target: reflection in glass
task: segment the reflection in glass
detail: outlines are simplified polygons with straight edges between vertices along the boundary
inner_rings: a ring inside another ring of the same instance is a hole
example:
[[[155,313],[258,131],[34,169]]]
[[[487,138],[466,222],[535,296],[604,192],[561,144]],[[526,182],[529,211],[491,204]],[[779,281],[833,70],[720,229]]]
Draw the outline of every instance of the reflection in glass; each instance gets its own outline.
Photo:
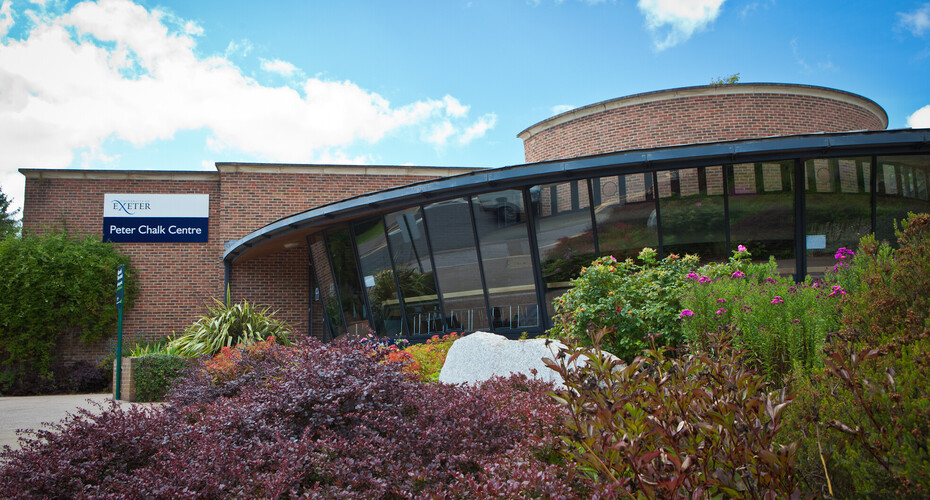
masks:
[[[595,258],[594,234],[592,227],[591,210],[587,182],[583,180],[563,183],[535,186],[531,189],[539,193],[539,202],[533,204],[536,233],[543,278],[546,288],[545,298],[550,318],[554,313],[552,306],[554,299],[569,288],[569,280],[578,276],[580,269],[590,264]]]
[[[869,191],[871,171],[871,158],[853,158],[812,159],[805,162],[805,174],[807,225],[806,229],[807,273],[813,275],[821,275],[835,264],[834,255],[839,247],[855,249],[861,237],[872,232],[871,223],[871,195]]]
[[[657,172],[662,230],[663,230],[663,250],[665,254],[697,254],[703,262],[712,261],[726,261],[729,256],[726,238],[726,226],[723,190],[723,168],[719,166],[692,168]]]
[[[382,218],[372,220],[355,225],[354,229],[364,285],[367,293],[375,330],[381,335],[396,337],[402,332],[403,322],[401,308],[397,298],[397,289],[392,268]]]
[[[326,250],[322,233],[318,233],[310,236],[310,253],[316,278],[320,293],[320,302],[329,326],[332,330],[330,334],[331,339],[346,332],[342,316],[342,311],[336,291],[336,285]]]
[[[751,252],[753,262],[767,262],[772,255],[777,259],[779,272],[788,275],[796,272],[794,190],[794,161],[735,164],[727,167],[731,240],[732,246],[743,245]]]
[[[348,228],[328,233],[326,238],[331,257],[343,314],[347,324],[348,333],[366,335],[369,331],[369,323],[366,316],[362,292],[355,258]]]
[[[597,234],[600,256],[612,255],[619,260],[636,257],[644,247],[658,248],[657,215],[654,194],[652,173],[638,173],[592,179],[593,202],[597,223]]]
[[[385,215],[390,248],[397,274],[410,335],[415,336],[443,332],[443,323],[432,268],[432,264],[421,210],[418,207]]]
[[[504,329],[536,328],[541,325],[540,320],[526,218],[524,210],[523,193],[517,190],[505,190],[478,195],[473,198],[474,221],[477,230],[491,313],[491,327],[497,330]]]
[[[460,198],[430,204],[425,207],[425,215],[430,242],[435,260],[435,270],[449,327],[454,330],[464,329],[471,330],[488,327],[487,309],[478,264],[472,220],[467,199]],[[499,216],[510,217],[505,209],[495,211]]]
[[[915,156],[890,156],[878,157],[876,200],[877,219],[876,238],[880,241],[885,240],[896,245],[893,220],[899,222],[906,218],[908,212],[921,213],[930,212],[930,202],[928,202],[928,177],[930,177],[930,155]]]

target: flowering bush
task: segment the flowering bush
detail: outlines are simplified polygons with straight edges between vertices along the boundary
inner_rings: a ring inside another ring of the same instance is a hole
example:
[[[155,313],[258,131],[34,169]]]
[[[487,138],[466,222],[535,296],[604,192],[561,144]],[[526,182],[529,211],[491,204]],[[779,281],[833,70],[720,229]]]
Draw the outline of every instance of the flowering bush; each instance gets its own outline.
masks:
[[[551,336],[575,339],[591,346],[592,338],[589,332],[607,330],[603,344],[604,349],[625,359],[631,359],[642,352],[647,345],[645,336],[661,332],[659,340],[662,345],[677,346],[683,339],[680,320],[681,305],[680,300],[681,292],[689,286],[687,276],[698,268],[698,257],[691,255],[682,258],[673,254],[657,262],[655,249],[646,248],[638,255],[643,264],[636,264],[631,258],[621,262],[610,256],[597,259],[588,267],[582,270],[580,277],[572,281],[574,287],[557,299],[555,306],[557,314],[554,319],[554,327],[548,332]]]
[[[807,371],[821,363],[821,354],[826,336],[839,328],[840,298],[846,293],[840,285],[828,286],[823,281],[810,279],[796,284],[792,278],[779,276],[774,263],[756,264],[749,263],[750,253],[740,246],[728,263],[707,265],[690,277],[690,286],[682,298],[681,324],[690,345],[697,349],[707,348],[711,333],[723,330],[734,330],[734,346],[745,351],[745,361],[772,381],[779,381],[796,367]]]
[[[405,370],[416,374],[422,381],[433,381],[438,380],[439,375],[444,364],[447,354],[453,343],[462,336],[454,332],[443,336],[436,335],[431,338],[425,343],[410,346],[404,351],[411,359],[411,363],[406,366]]]
[[[897,232],[899,248],[895,249],[887,243],[878,244],[872,236],[864,237],[854,255],[838,251],[838,269],[835,278],[840,286],[852,290],[843,300],[842,328],[830,349],[825,368],[798,379],[798,399],[789,411],[788,417],[793,439],[800,441],[799,454],[803,476],[811,488],[837,497],[906,498],[928,498],[930,494],[930,451],[930,392],[926,381],[930,378],[930,214],[909,215]]]

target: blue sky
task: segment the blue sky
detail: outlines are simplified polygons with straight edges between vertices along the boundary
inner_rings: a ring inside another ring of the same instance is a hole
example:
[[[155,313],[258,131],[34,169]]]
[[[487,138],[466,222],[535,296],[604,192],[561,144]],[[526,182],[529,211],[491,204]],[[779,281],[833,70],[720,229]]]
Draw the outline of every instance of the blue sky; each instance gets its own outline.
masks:
[[[710,83],[712,79],[738,73],[742,82],[788,82],[833,87],[870,97],[887,110],[891,128],[930,127],[930,1],[651,0],[255,1],[100,0],[96,2],[0,0],[0,188],[21,207],[24,181],[17,168],[212,170],[214,161],[260,161],[497,167],[523,162],[523,148],[516,134],[534,123],[571,108],[639,92]]]

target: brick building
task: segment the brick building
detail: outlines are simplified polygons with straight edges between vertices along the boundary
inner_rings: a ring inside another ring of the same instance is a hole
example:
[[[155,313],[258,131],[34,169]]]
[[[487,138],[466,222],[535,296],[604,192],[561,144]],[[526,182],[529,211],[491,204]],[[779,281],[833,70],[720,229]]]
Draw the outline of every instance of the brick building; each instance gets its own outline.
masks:
[[[153,339],[184,329],[228,284],[232,297],[269,305],[301,332],[325,339],[370,327],[385,335],[421,338],[444,331],[486,329],[506,334],[540,333],[551,324],[551,300],[563,291],[580,267],[598,255],[631,256],[647,245],[666,253],[698,252],[706,260],[725,259],[736,243],[745,244],[762,260],[775,255],[783,272],[798,275],[821,272],[836,246],[850,246],[864,233],[891,234],[891,221],[909,210],[928,211],[929,156],[924,149],[930,135],[926,130],[884,131],[888,117],[879,105],[861,96],[828,88],[783,84],[740,84],[676,89],[635,95],[587,106],[553,117],[522,131],[527,164],[491,169],[248,164],[218,163],[214,172],[98,171],[23,169],[27,181],[22,223],[27,232],[65,226],[73,233],[101,234],[105,196],[115,194],[209,194],[209,239],[199,243],[119,243],[139,271],[141,290],[134,309],[126,315],[124,331]],[[90,358],[101,346],[62,345],[62,355],[71,359]]]

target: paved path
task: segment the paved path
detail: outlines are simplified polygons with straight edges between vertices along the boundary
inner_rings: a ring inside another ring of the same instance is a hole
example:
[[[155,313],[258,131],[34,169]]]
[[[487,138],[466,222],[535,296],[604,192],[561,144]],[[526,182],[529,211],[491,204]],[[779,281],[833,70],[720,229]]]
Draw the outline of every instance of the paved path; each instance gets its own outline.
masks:
[[[0,397],[0,449],[4,445],[9,445],[15,449],[19,447],[16,429],[37,429],[42,428],[42,422],[57,422],[63,419],[69,413],[73,413],[79,408],[97,409],[87,399],[102,403],[111,399],[112,394],[84,394],[76,395],[31,396],[19,397]],[[140,403],[123,403],[122,404],[140,404]]]

